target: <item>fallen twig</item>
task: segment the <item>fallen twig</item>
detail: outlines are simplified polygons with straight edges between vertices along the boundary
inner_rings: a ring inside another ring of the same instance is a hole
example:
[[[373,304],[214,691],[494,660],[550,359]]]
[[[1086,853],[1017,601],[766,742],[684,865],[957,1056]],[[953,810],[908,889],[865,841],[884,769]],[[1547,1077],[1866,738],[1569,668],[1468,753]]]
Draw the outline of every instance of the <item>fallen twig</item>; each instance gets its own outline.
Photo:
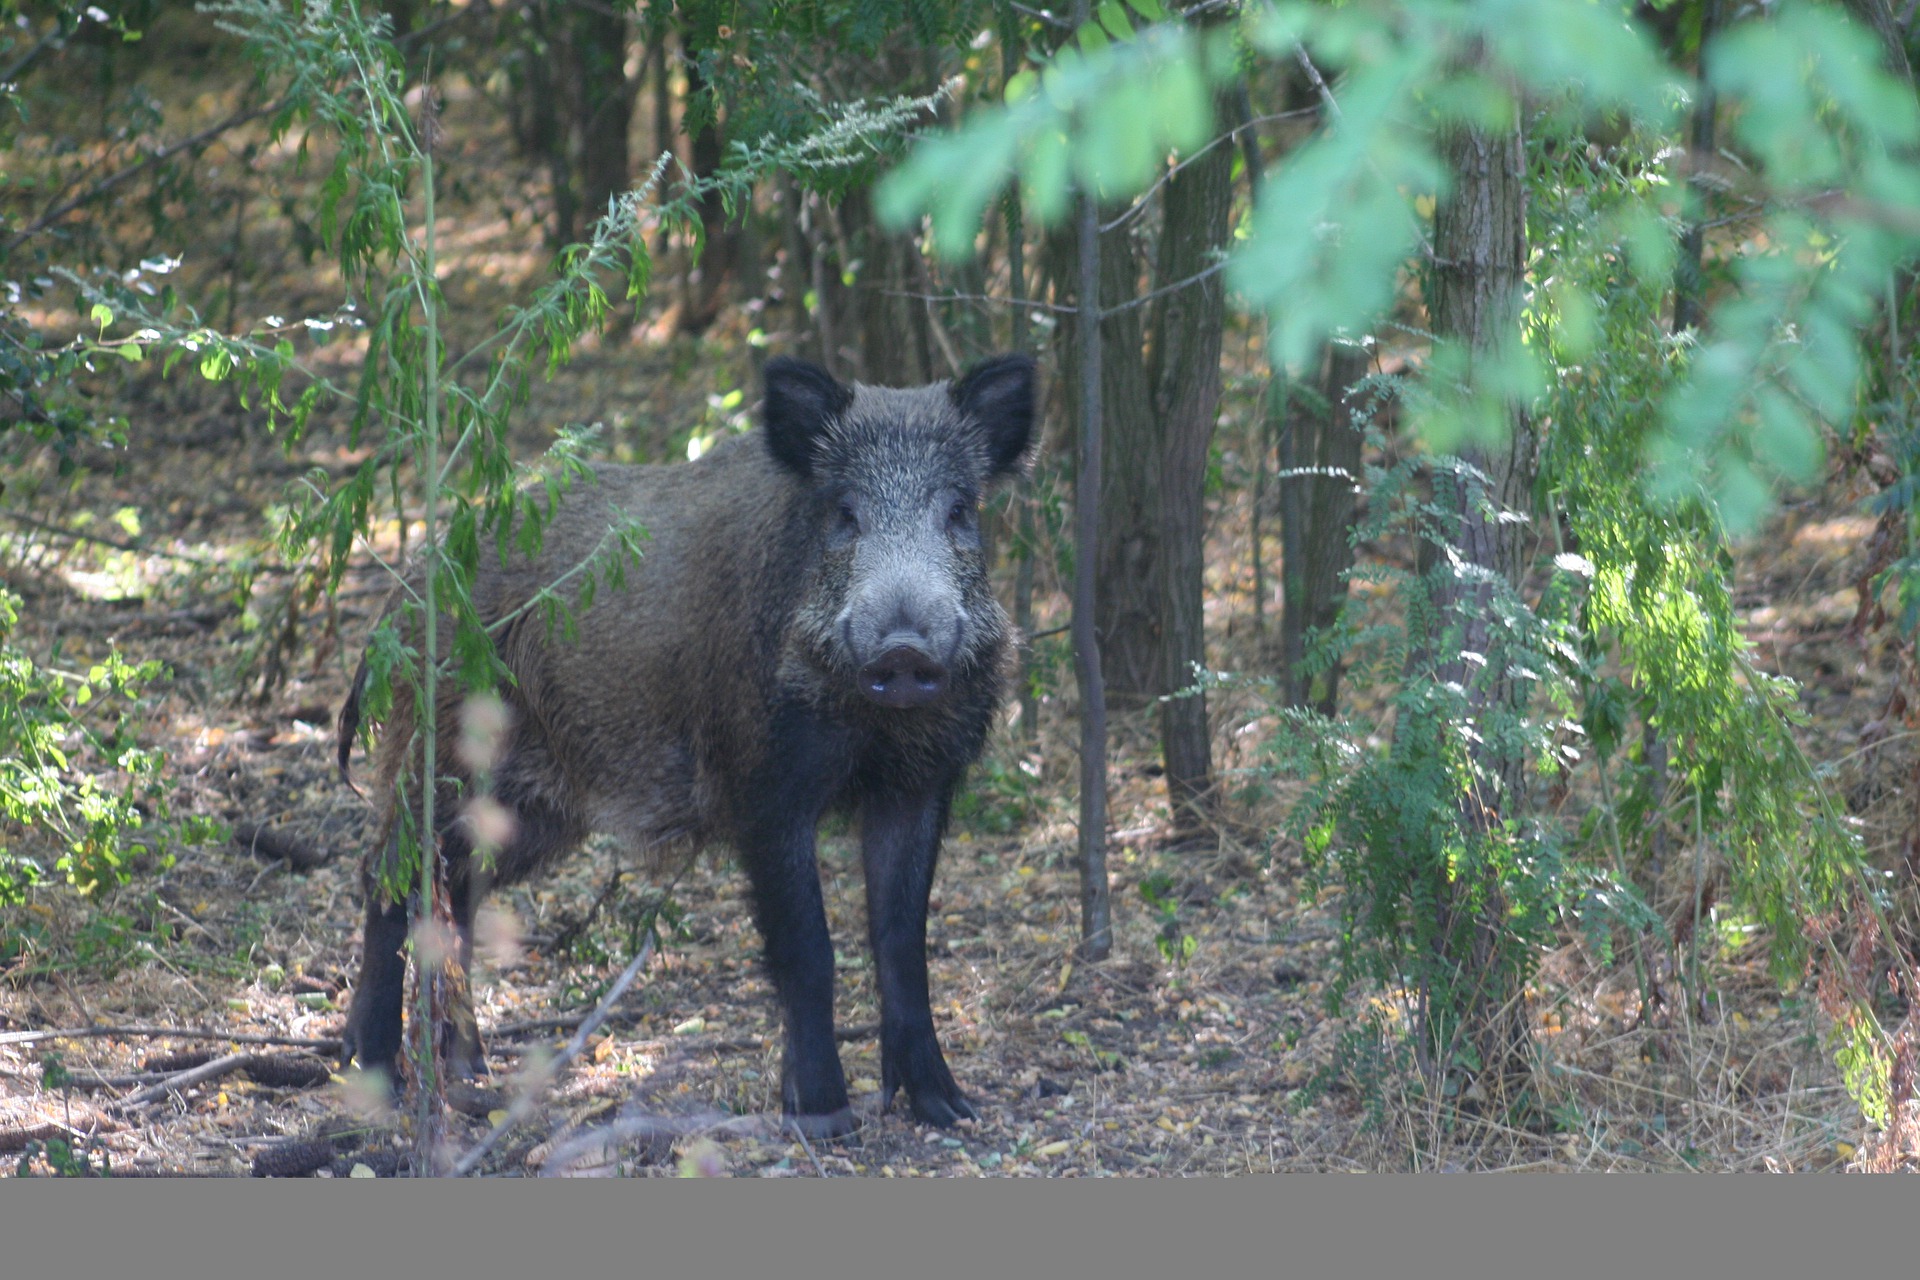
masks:
[[[297,872],[307,872],[325,865],[333,859],[334,851],[316,848],[305,842],[260,823],[242,823],[234,828],[232,842],[238,848],[264,861],[286,863],[289,868]]]
[[[612,1007],[627,990],[652,957],[657,936],[650,927],[640,950],[603,996],[592,1012],[584,1018],[575,1034],[547,1068],[546,1077],[550,1080],[584,1049],[586,1042],[611,1013]],[[503,1116],[480,1142],[460,1160],[452,1171],[453,1177],[463,1177],[472,1173],[503,1136],[531,1110],[536,1089],[530,1086],[516,1097]]]
[[[312,1039],[227,1031],[205,1028],[175,1028],[139,1025],[113,1025],[81,1028],[0,1033],[0,1047],[27,1045],[62,1039],[80,1039],[101,1037],[198,1039],[310,1049],[323,1056],[340,1052],[341,1043],[337,1038]]]
[[[60,1087],[82,1090],[126,1088],[149,1084],[167,1078],[174,1073],[158,1071],[145,1071],[116,1075],[69,1071]],[[0,1078],[39,1081],[44,1079],[43,1071],[37,1068],[29,1071],[0,1071]]]
[[[824,1179],[829,1176],[812,1147],[800,1125],[796,1123],[790,1123],[785,1126],[786,1133],[798,1140],[803,1150],[813,1165],[818,1176]]]
[[[243,1051],[222,1056],[204,1064],[170,1076],[117,1102],[114,1106],[124,1109],[134,1108],[164,1098],[173,1092],[204,1083],[241,1069],[248,1065],[256,1055]]]
[[[0,1128],[0,1152],[9,1153],[21,1151],[30,1143],[68,1137],[86,1140],[103,1133],[117,1130],[118,1125],[98,1124],[92,1130],[84,1130],[56,1121],[45,1121],[18,1128]]]
[[[668,1036],[657,1037],[660,1044],[677,1046],[690,1053],[721,1052],[742,1052],[766,1047],[767,1037],[762,1035],[746,1035],[735,1037],[697,1039]],[[580,1014],[528,1020],[501,1025],[492,1030],[491,1035],[495,1039],[539,1032],[570,1029],[579,1026],[589,1015]],[[880,1024],[873,1022],[836,1028],[835,1039],[841,1043],[870,1040],[878,1034]],[[645,1015],[637,1012],[617,1011],[608,1015],[604,1022],[629,1022]]]
[[[136,1107],[162,1098],[175,1091],[191,1087],[231,1073],[244,1073],[257,1084],[279,1088],[311,1088],[328,1082],[332,1070],[319,1059],[303,1054],[270,1055],[241,1050],[176,1072],[168,1073],[136,1093],[113,1104],[121,1108]]]

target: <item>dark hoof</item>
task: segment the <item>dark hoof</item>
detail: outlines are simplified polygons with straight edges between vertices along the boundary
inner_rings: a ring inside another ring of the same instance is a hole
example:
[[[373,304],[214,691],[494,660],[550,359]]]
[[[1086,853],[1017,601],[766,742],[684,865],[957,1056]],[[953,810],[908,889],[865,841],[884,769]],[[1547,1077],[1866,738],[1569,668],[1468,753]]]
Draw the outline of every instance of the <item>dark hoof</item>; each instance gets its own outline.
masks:
[[[980,1115],[958,1088],[951,1088],[947,1093],[922,1097],[923,1093],[909,1092],[910,1106],[913,1115],[920,1122],[944,1129],[953,1127],[962,1120],[978,1122]]]
[[[854,1133],[859,1125],[851,1106],[827,1114],[809,1115],[790,1113],[783,1115],[783,1126],[799,1134],[809,1140],[842,1141]]]
[[[909,1095],[911,1112],[918,1122],[949,1129],[962,1120],[978,1121],[978,1113],[955,1082],[933,1034],[929,1032],[902,1038],[906,1043],[883,1044],[883,1075],[882,1108],[887,1109],[898,1090],[904,1088]]]
[[[365,1057],[358,1047],[359,1039],[350,1029],[343,1036],[339,1065],[343,1073],[356,1073],[367,1080],[377,1078],[383,1081],[389,1097],[397,1097],[400,1092],[400,1077],[397,1054],[383,1059]]]

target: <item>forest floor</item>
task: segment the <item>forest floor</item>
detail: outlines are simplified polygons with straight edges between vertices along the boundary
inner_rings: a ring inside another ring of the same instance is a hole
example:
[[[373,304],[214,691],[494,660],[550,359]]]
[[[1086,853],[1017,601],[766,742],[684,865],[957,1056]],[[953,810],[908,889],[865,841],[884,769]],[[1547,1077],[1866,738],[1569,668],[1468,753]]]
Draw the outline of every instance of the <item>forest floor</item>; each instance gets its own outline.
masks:
[[[947,841],[929,926],[936,1017],[951,1066],[983,1118],[949,1133],[876,1111],[879,1069],[858,860],[843,828],[826,830],[820,862],[839,960],[842,1055],[863,1125],[851,1143],[799,1144],[778,1129],[779,1029],[737,876],[723,858],[704,859],[676,883],[658,954],[599,1034],[482,1165],[490,1173],[818,1175],[1195,1175],[1299,1169],[1815,1169],[1848,1167],[1867,1140],[1810,997],[1783,993],[1766,969],[1764,940],[1724,932],[1708,950],[1713,996],[1704,1009],[1683,998],[1668,957],[1651,962],[1672,998],[1645,1017],[1630,964],[1604,964],[1574,935],[1548,960],[1535,991],[1538,1090],[1551,1119],[1519,1128],[1487,1118],[1495,1108],[1419,1103],[1325,1005],[1337,945],[1338,903],[1303,890],[1296,848],[1264,836],[1284,811],[1285,788],[1258,787],[1259,744],[1273,728],[1252,688],[1223,689],[1213,702],[1218,767],[1248,784],[1215,848],[1174,851],[1147,716],[1123,713],[1116,734],[1111,837],[1116,936],[1112,959],[1078,964],[1070,673],[1059,641],[1038,648],[1051,689],[1036,746],[999,734]],[[380,1113],[328,1070],[359,948],[357,861],[371,818],[333,766],[335,712],[386,587],[369,555],[330,603],[287,603],[281,574],[263,573],[242,605],[225,585],[235,557],[260,549],[272,505],[310,467],[340,475],[361,457],[330,420],[287,449],[226,389],[148,369],[103,372],[99,391],[131,424],[125,449],[91,455],[76,478],[15,482],[0,535],[7,584],[27,601],[17,643],[70,669],[119,653],[163,660],[172,673],[142,710],[141,739],[167,751],[176,809],[266,830],[267,852],[294,852],[303,869],[235,843],[193,848],[97,903],[49,885],[0,921],[14,935],[0,977],[0,1155],[53,1136],[97,1143],[117,1174],[390,1173],[405,1164],[407,1117]],[[1888,698],[1887,657],[1847,633],[1868,524],[1849,493],[1793,506],[1742,552],[1738,598],[1761,664],[1803,682],[1808,756],[1829,762],[1882,863],[1893,866],[1913,748],[1899,736],[1862,740]],[[516,1091],[523,1067],[557,1044],[632,955],[655,890],[613,847],[597,842],[546,879],[497,894],[482,927],[474,990],[494,1076],[489,1089],[456,1093],[448,1146],[469,1150]],[[699,338],[678,336],[659,308],[581,352],[517,418],[527,457],[563,422],[605,422],[605,453],[665,459],[753,369],[739,309]],[[495,197],[448,201],[446,291],[459,343],[542,278],[546,260],[531,213]],[[319,314],[339,303],[338,277],[300,262],[271,200],[257,201],[236,254],[212,243],[181,277],[215,282],[229,260],[246,263],[238,317]],[[1230,491],[1215,519],[1208,603],[1216,667],[1261,670],[1252,620],[1244,496]],[[270,1037],[251,1062],[202,1083],[151,1089],[246,1036]],[[1679,854],[1657,907],[1692,897],[1691,855]],[[1040,630],[1065,620],[1061,592],[1042,574]],[[476,159],[505,144],[477,126],[465,146]],[[278,182],[310,181],[263,153]],[[206,1029],[207,1041],[154,1033],[152,1028]],[[1143,881],[1173,909],[1148,909]],[[69,1075],[49,1082],[49,1052]]]

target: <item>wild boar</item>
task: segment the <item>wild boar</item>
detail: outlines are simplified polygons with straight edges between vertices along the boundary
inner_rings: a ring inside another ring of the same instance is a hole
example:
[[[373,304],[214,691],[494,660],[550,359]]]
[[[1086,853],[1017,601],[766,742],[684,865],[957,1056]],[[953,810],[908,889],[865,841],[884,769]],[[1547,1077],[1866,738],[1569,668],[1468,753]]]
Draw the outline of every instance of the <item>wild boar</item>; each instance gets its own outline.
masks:
[[[1011,626],[990,590],[978,516],[986,491],[1021,468],[1034,432],[1034,366],[1026,356],[987,359],[957,380],[908,390],[842,384],[817,366],[782,357],[766,364],[761,426],[683,465],[598,467],[561,499],[537,555],[509,560],[484,552],[472,594],[512,675],[499,692],[511,715],[489,777],[493,797],[512,818],[510,835],[483,867],[461,801],[470,779],[457,750],[457,694],[439,708],[438,836],[464,965],[476,906],[492,884],[522,880],[602,830],[644,851],[730,845],[742,863],[784,1025],[783,1111],[807,1133],[838,1137],[853,1126],[833,1021],[834,956],[815,858],[816,825],[830,809],[857,815],[880,1011],[883,1107],[904,1087],[918,1120],[945,1127],[976,1114],[946,1065],[931,1017],[925,944],[929,893],[955,787],[982,748],[1004,688]],[[400,1046],[408,907],[381,890],[380,859],[394,856],[399,793],[418,795],[419,750],[411,695],[398,689],[377,751],[385,829],[367,859],[364,954],[345,1035],[345,1059],[393,1073]],[[587,557],[624,517],[636,517],[649,535],[621,590],[603,590],[567,640],[526,602]],[[456,1071],[485,1070],[470,1005],[449,1015]],[[343,770],[361,717],[365,661],[339,719]]]

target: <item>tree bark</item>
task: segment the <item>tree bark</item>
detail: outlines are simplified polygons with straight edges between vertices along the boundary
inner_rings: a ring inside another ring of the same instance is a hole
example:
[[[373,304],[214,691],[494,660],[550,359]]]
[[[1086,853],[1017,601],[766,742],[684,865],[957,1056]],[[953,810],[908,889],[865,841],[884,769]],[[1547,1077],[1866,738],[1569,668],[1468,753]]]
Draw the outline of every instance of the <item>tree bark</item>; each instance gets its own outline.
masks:
[[[1688,150],[1694,193],[1703,205],[1683,232],[1675,268],[1673,329],[1676,333],[1700,326],[1704,318],[1704,297],[1705,201],[1710,190],[1701,180],[1710,170],[1715,145],[1717,98],[1702,69],[1697,77],[1696,98],[1690,118]],[[1718,0],[1708,0],[1701,19],[1701,41],[1704,46],[1718,28],[1721,6]]]
[[[676,326],[681,333],[703,333],[716,319],[726,299],[726,287],[734,271],[738,250],[737,230],[729,224],[720,194],[711,190],[700,198],[699,208],[703,245],[697,265],[690,261],[682,280],[681,307]],[[689,163],[697,179],[710,178],[719,171],[724,157],[721,124],[716,114],[705,119],[690,139]],[[707,91],[707,86],[695,63],[687,61],[688,103]]]
[[[1844,6],[1855,20],[1873,32],[1881,43],[1885,68],[1892,74],[1904,82],[1911,82],[1914,77],[1906,50],[1902,28],[1888,0],[1844,0]]]
[[[1116,357],[1105,361],[1100,382],[1106,438],[1101,479],[1102,541],[1093,551],[1102,588],[1097,614],[1107,691],[1119,700],[1138,705],[1164,691],[1165,662],[1160,643],[1161,562],[1158,473],[1160,438],[1145,360],[1145,308],[1130,305],[1139,294],[1140,256],[1127,226],[1098,236],[1102,348]]]
[[[925,293],[916,264],[920,251],[915,233],[893,234],[885,231],[872,211],[870,189],[862,188],[849,194],[838,209],[853,261],[840,264],[843,271],[857,266],[858,273],[852,289],[853,322],[860,328],[861,380],[876,385],[912,387],[945,375],[945,368],[935,369],[926,303],[915,294]]]
[[[571,12],[571,51],[575,128],[579,149],[579,168],[585,231],[606,214],[610,200],[624,193],[631,184],[630,149],[631,120],[639,81],[629,79],[624,68],[631,27],[627,10],[613,5],[581,7]]]
[[[1099,322],[1101,258],[1096,197],[1091,192],[1080,195],[1078,247],[1080,324],[1078,330],[1079,415],[1079,463],[1076,479],[1076,567],[1072,628],[1081,705],[1080,788],[1078,847],[1081,889],[1082,954],[1089,960],[1103,960],[1110,954],[1112,941],[1110,889],[1106,865],[1106,704],[1101,641],[1095,624],[1099,601],[1096,560],[1103,503],[1101,490],[1103,438],[1103,332]],[[1089,3],[1079,0],[1075,6],[1084,22]]]
[[[1195,684],[1194,667],[1206,667],[1204,622],[1205,492],[1208,458],[1222,390],[1221,362],[1226,290],[1218,273],[1162,297],[1156,305],[1151,377],[1160,438],[1158,457],[1161,687],[1171,696]],[[1231,229],[1233,149],[1218,144],[1174,174],[1165,185],[1158,277],[1169,284],[1199,275],[1226,248]],[[1166,780],[1177,831],[1201,827],[1209,812],[1211,785],[1211,743],[1205,695],[1172,696],[1161,703],[1161,735]]]
[[[1280,508],[1284,549],[1280,660],[1283,695],[1288,706],[1309,707],[1327,716],[1336,710],[1340,669],[1337,664],[1310,678],[1306,666],[1311,635],[1337,624],[1348,594],[1345,574],[1354,562],[1349,536],[1357,508],[1355,491],[1360,469],[1363,433],[1356,421],[1355,387],[1369,372],[1370,358],[1364,345],[1330,341],[1324,352],[1315,396],[1295,395],[1287,420]]]
[[[1030,750],[1038,744],[1039,700],[1033,687],[1033,658],[1030,638],[1033,628],[1034,561],[1037,535],[1036,501],[1026,480],[1012,491],[1012,500],[1017,506],[1017,557],[1014,618],[1021,642],[1018,678],[1019,733],[1022,744]],[[1006,228],[1010,310],[1010,350],[1026,353],[1030,346],[1026,286],[1024,210],[1017,184],[1008,191],[1004,212]],[[1003,77],[1009,80],[1019,71],[1022,60],[1017,38],[1018,24],[1007,20],[1002,31]]]
[[[1129,306],[1140,294],[1141,259],[1127,226],[1097,235],[1101,344],[1114,357],[1103,361],[1099,386],[1103,410],[1102,543],[1092,551],[1102,589],[1097,614],[1107,692],[1118,701],[1139,705],[1164,690],[1165,660],[1161,649],[1159,507],[1160,436],[1144,352],[1146,307]],[[1081,314],[1063,316],[1058,333],[1063,369],[1063,386],[1071,419],[1079,421]],[[1048,269],[1056,284],[1077,281],[1080,227],[1048,237]],[[1078,298],[1077,283],[1063,289]]]
[[[1486,731],[1490,719],[1517,711],[1525,688],[1503,671],[1503,629],[1492,608],[1498,592],[1488,573],[1518,586],[1526,522],[1502,517],[1529,512],[1534,468],[1534,437],[1523,409],[1514,407],[1505,448],[1464,450],[1457,466],[1437,467],[1433,491],[1448,546],[1425,548],[1431,605],[1425,629],[1414,636],[1415,677],[1466,690],[1468,725],[1478,736],[1472,752],[1476,782],[1461,797],[1463,831],[1471,838],[1493,837],[1504,823],[1523,817],[1522,760]],[[1443,135],[1441,151],[1456,183],[1436,210],[1433,265],[1428,286],[1428,306],[1433,333],[1464,347],[1472,364],[1517,342],[1526,248],[1525,153],[1520,130],[1499,134],[1457,128]],[[1461,975],[1459,989],[1473,992],[1466,1008],[1455,1007],[1487,1078],[1506,1078],[1519,1064],[1527,1033],[1522,984],[1527,976],[1503,969],[1499,962],[1506,923],[1504,897],[1497,882],[1472,883],[1437,865],[1428,888],[1438,913],[1435,963]],[[1408,718],[1428,732],[1456,733],[1460,726]]]
[[[1080,784],[1078,836],[1081,912],[1081,954],[1090,961],[1106,960],[1112,950],[1110,886],[1106,862],[1107,787],[1106,695],[1103,674],[1103,648],[1096,622],[1100,597],[1097,562],[1103,506],[1104,388],[1103,330],[1099,321],[1103,290],[1098,200],[1092,190],[1079,193],[1075,240],[1078,317],[1073,345],[1078,388],[1076,411],[1078,454],[1075,481],[1075,577],[1071,626],[1080,704]],[[1076,26],[1089,20],[1090,0],[1074,0]]]

